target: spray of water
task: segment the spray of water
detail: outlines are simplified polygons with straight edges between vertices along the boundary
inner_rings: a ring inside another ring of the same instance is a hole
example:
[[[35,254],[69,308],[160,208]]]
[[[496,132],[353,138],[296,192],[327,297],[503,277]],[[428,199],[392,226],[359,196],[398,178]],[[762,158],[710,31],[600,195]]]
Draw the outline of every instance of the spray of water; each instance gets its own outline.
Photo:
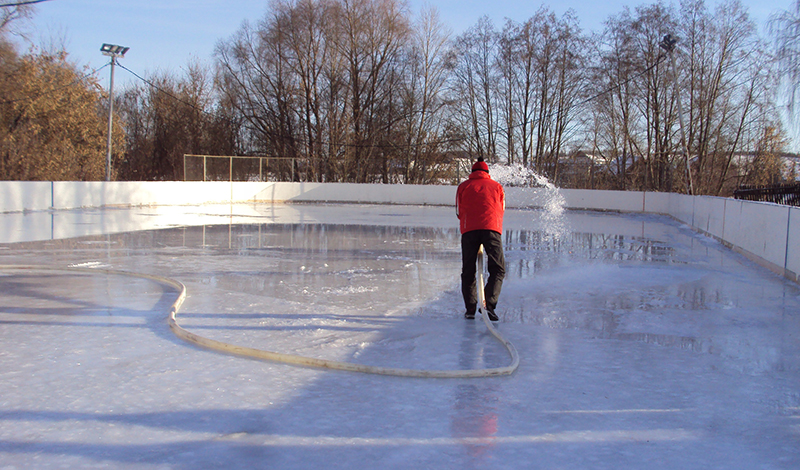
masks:
[[[523,188],[523,192],[529,195],[528,198],[532,201],[536,201],[543,209],[542,215],[543,231],[554,238],[554,241],[565,239],[568,231],[565,220],[564,213],[566,202],[558,187],[551,182],[544,176],[520,164],[492,164],[489,169],[493,179],[499,182],[505,187],[512,187]]]

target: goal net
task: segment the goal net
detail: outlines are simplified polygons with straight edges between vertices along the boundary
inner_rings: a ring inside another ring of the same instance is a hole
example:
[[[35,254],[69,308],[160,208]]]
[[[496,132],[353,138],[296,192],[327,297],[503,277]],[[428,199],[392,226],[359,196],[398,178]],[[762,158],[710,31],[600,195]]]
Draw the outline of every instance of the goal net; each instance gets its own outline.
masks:
[[[276,181],[294,181],[296,166],[295,158],[248,156],[188,155],[184,156],[184,181],[249,181],[253,182]]]

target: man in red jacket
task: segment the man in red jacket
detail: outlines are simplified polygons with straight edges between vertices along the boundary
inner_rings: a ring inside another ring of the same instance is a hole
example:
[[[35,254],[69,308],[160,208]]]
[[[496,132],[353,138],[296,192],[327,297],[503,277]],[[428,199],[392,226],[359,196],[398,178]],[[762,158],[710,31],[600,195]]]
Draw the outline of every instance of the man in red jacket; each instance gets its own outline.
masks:
[[[462,293],[466,309],[465,318],[474,319],[477,305],[476,282],[476,263],[480,245],[483,245],[488,257],[489,278],[484,289],[487,313],[491,321],[499,321],[495,311],[505,274],[505,264],[502,243],[502,225],[505,206],[505,197],[502,185],[490,178],[488,166],[480,156],[473,166],[469,178],[458,186],[456,198],[456,213],[460,221],[462,253]]]

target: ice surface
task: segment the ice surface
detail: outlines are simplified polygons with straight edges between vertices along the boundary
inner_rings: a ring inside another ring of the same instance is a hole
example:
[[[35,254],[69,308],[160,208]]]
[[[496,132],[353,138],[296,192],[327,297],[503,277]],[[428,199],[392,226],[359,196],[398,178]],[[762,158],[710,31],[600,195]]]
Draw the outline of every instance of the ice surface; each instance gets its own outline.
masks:
[[[663,468],[800,468],[800,288],[672,220],[661,216],[582,212],[563,212],[559,221],[568,231],[552,230],[552,216],[542,211],[507,211],[504,236],[508,273],[498,308],[501,332],[518,348],[521,364],[514,376],[484,379],[409,379],[310,369],[233,357],[195,347],[173,337],[166,324],[166,310],[177,295],[171,289],[144,279],[58,270],[72,265],[163,275],[185,282],[189,294],[178,318],[187,329],[218,340],[280,352],[389,367],[441,369],[505,366],[510,358],[479,321],[465,322],[459,293],[460,247],[453,208],[309,204],[96,210],[1,215],[4,227],[14,227],[12,242],[0,245],[0,264],[46,265],[53,269],[0,272],[0,468],[196,469],[201,468]]]

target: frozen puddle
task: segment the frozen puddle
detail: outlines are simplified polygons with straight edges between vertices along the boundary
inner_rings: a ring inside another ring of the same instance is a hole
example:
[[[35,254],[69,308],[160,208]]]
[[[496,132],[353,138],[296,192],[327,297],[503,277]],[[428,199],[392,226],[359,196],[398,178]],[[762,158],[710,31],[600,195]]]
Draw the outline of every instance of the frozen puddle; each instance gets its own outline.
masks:
[[[569,231],[550,234],[551,220],[539,211],[507,211],[504,238],[508,270],[499,307],[501,333],[515,344],[522,362],[514,376],[484,379],[409,379],[320,370],[245,359],[198,348],[176,338],[166,325],[166,311],[177,293],[152,281],[123,276],[52,270],[0,271],[0,378],[0,460],[6,468],[487,468],[755,468],[797,468],[800,464],[800,289],[717,244],[662,216],[567,212],[558,223]],[[428,369],[490,368],[508,365],[508,354],[479,321],[465,322],[459,289],[460,243],[452,207],[297,205],[231,207],[227,214],[213,208],[187,210],[176,227],[174,214],[161,216],[156,209],[94,210],[52,215],[49,226],[27,222],[31,214],[3,215],[18,227],[45,227],[23,235],[30,241],[0,245],[0,264],[107,269],[161,275],[184,282],[189,292],[178,319],[191,332],[229,343],[278,352],[385,367]],[[117,227],[140,223],[147,230],[117,231],[102,222],[113,218]],[[59,238],[74,227],[92,234]]]

